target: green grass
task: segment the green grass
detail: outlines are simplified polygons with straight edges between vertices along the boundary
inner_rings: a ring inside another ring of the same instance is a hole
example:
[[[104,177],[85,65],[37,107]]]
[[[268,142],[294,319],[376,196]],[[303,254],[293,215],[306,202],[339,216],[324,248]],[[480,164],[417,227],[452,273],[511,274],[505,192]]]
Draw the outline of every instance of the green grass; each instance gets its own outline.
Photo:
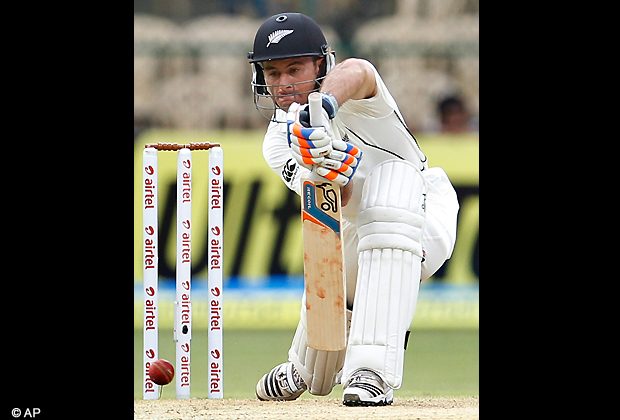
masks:
[[[428,330],[412,331],[406,353],[404,378],[402,387],[394,393],[396,397],[435,396],[479,396],[479,329],[444,330],[446,329]],[[294,331],[288,330],[229,330],[224,332],[224,397],[229,398],[255,398],[254,388],[259,378],[277,364],[287,361],[287,356]],[[191,396],[198,398],[206,398],[208,393],[207,370],[207,330],[193,330],[192,336]],[[134,398],[142,398],[141,384],[142,380],[141,364],[142,360],[142,330],[134,330]],[[159,357],[169,360],[174,366],[175,349],[171,330],[160,330],[159,349]],[[163,389],[162,398],[175,398],[174,381]],[[338,384],[330,395],[331,398],[340,398],[343,390]],[[315,398],[305,392],[304,396]]]

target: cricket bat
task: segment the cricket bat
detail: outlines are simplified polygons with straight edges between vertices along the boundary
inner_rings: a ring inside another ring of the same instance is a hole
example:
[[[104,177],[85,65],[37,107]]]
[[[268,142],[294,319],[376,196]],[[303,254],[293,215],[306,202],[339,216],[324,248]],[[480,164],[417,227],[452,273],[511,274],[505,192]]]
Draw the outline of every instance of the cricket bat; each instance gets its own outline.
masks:
[[[337,351],[346,348],[346,303],[341,222],[341,198],[339,185],[320,176],[313,171],[306,177],[302,177],[302,215],[304,258],[304,277],[306,296],[307,328],[307,346],[316,350]],[[321,97],[319,93],[313,92],[308,97],[310,122],[313,127],[322,125],[322,112]]]

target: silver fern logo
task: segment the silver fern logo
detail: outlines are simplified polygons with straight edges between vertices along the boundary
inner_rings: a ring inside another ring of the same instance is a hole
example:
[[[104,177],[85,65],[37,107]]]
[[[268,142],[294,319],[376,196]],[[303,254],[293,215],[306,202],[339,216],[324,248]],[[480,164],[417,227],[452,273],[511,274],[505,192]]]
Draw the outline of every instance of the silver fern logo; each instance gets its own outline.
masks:
[[[276,44],[280,42],[281,39],[290,34],[294,32],[294,30],[279,30],[272,32],[268,37],[269,41],[265,48],[267,48],[272,44]]]

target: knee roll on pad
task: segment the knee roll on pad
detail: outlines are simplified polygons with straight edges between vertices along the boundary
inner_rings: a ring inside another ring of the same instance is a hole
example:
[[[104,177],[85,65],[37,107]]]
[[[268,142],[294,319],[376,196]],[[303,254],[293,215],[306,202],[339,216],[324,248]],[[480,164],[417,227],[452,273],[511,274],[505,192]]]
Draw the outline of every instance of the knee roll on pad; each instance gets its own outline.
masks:
[[[425,220],[424,202],[425,192],[424,179],[411,163],[401,160],[390,160],[383,163],[374,168],[367,178],[363,188],[360,210],[357,217],[357,230],[359,238],[358,252],[373,249],[398,249],[411,252],[422,258],[421,238]]]

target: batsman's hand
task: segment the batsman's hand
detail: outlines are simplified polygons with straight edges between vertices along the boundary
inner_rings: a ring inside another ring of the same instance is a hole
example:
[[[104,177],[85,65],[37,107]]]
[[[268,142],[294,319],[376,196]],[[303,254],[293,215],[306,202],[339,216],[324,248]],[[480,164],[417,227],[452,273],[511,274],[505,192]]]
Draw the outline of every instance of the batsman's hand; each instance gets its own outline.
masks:
[[[287,115],[287,138],[289,146],[294,157],[299,164],[311,170],[314,165],[322,163],[326,157],[333,151],[332,142],[332,137],[325,127],[310,127],[307,109],[308,105],[301,105],[296,102],[290,105]]]
[[[355,146],[341,140],[333,140],[332,143],[333,150],[317,165],[315,170],[317,174],[337,183],[342,187],[348,185],[356,170],[362,158],[362,152]]]

